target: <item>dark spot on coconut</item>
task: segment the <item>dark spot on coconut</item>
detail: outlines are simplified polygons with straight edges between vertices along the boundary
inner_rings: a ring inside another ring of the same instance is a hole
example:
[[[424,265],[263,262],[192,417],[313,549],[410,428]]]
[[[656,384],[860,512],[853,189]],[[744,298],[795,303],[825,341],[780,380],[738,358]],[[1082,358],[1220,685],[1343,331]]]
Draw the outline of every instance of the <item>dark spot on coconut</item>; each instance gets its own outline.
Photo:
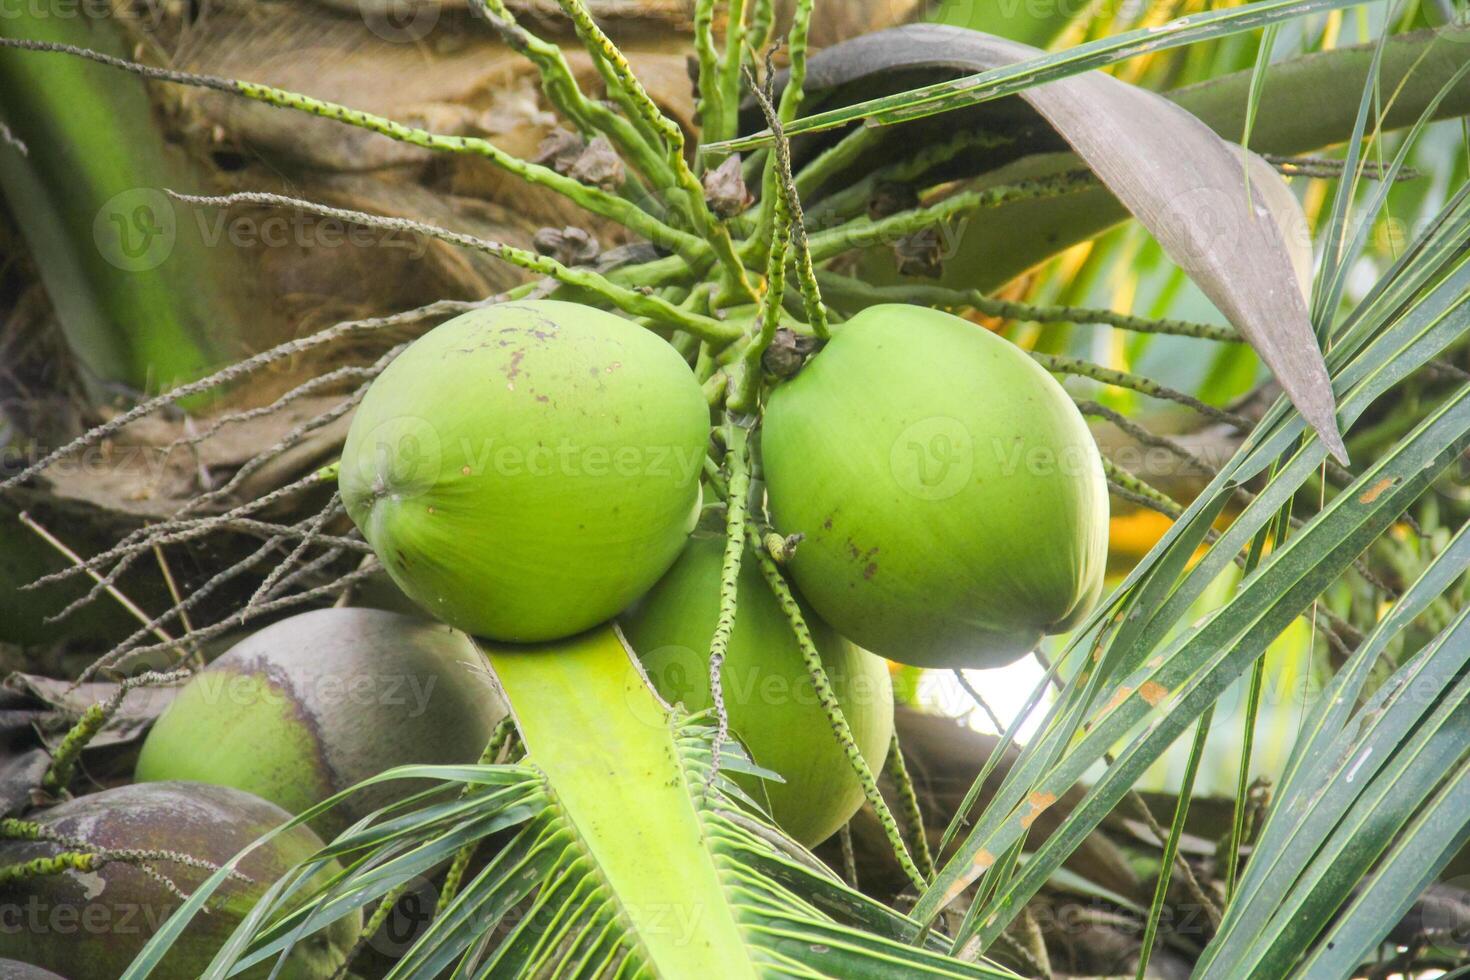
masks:
[[[865,580],[871,580],[877,572],[878,568],[877,564],[873,562],[869,562],[865,567],[863,571],[863,576]]]
[[[520,373],[520,366],[525,356],[525,350],[521,349],[511,353],[510,362],[506,368],[505,375],[508,382],[513,383]]]
[[[822,524],[822,528],[825,530],[831,530],[833,527],[833,518],[829,516]]]

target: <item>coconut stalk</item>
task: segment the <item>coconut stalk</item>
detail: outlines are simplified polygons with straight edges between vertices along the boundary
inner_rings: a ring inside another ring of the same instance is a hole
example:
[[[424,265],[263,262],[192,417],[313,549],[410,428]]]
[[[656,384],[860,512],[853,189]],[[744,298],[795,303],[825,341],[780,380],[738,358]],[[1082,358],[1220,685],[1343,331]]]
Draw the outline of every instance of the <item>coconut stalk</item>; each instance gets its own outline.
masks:
[[[225,358],[238,355],[248,321],[242,314],[240,252],[231,248],[211,248],[206,229],[168,201],[162,188],[193,188],[199,180],[180,152],[167,145],[145,82],[76,59],[49,59],[19,50],[0,50],[0,117],[13,139],[0,142],[0,188],[27,241],[69,347],[100,400],[111,386],[155,390],[193,379]],[[68,18],[18,10],[4,19],[6,36],[81,45],[119,55],[127,53],[126,32],[115,19],[90,16],[90,6]]]

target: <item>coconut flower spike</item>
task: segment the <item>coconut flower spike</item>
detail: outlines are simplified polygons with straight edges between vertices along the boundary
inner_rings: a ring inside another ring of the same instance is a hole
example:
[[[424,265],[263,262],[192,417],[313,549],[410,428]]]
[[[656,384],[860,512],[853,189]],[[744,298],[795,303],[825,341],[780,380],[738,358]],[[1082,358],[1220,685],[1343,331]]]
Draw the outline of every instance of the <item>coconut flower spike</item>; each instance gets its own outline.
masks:
[[[689,216],[695,227],[711,245],[727,277],[739,293],[752,299],[757,298],[727,228],[713,216],[705,202],[703,187],[684,157],[685,139],[680,126],[661,111],[633,72],[624,55],[597,24],[582,0],[557,0],[573,22],[580,38],[593,57],[604,59],[622,92],[626,92],[637,117],[662,139],[678,188],[683,191]]]
[[[764,87],[757,85],[753,76],[747,68],[746,78],[773,134],[772,154],[778,190],[771,247],[773,255],[778,249],[784,254],[788,247],[794,254],[798,281],[808,322],[817,337],[826,338],[829,334],[827,313],[823,305],[806,232],[803,212],[792,171],[789,142],[785,137],[780,114],[773,103],[774,77],[772,61],[773,50],[767,54]]]
[[[750,489],[747,427],[732,419],[725,427],[727,484],[726,503],[726,539],[720,579],[719,613],[709,652],[709,684],[711,700],[717,719],[711,753],[711,764],[705,789],[707,793],[719,773],[723,743],[728,740],[729,718],[724,699],[722,670],[733,632],[737,610],[738,582],[747,540],[747,505]]]
[[[799,646],[817,697],[828,717],[834,736],[842,747],[870,805],[877,816],[894,854],[909,881],[922,893],[928,884],[926,877],[914,861],[897,821],[880,792],[875,775],[862,755],[827,674],[800,607],[775,561],[763,547],[757,547],[756,556],[761,573],[786,616]],[[752,521],[748,529],[759,540],[758,530]]]
[[[87,708],[80,718],[64,737],[42,779],[42,788],[54,795],[63,792],[69,783],[84,749],[117,713],[128,694],[141,687],[165,686],[186,679],[192,672],[186,669],[167,673],[149,672],[129,678],[120,684],[117,691],[105,701],[95,703]]]
[[[580,88],[560,47],[532,33],[518,22],[513,12],[500,0],[479,0],[474,9],[486,20],[501,39],[535,66],[541,78],[543,92],[562,116],[585,135],[598,132],[607,136],[623,156],[658,187],[667,188],[673,186],[673,177],[666,163],[654,148],[630,122],[600,102],[587,98]]]

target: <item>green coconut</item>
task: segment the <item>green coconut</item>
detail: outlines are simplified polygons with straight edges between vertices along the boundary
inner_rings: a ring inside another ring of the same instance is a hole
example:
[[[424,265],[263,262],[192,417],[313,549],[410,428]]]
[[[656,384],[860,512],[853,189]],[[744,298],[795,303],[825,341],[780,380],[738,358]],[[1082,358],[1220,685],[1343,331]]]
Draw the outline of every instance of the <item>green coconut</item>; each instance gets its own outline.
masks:
[[[768,402],[761,446],[770,512],[780,532],[804,534],[789,567],[808,602],[841,633],[865,648],[896,661],[927,667],[995,667],[1014,661],[1033,649],[1045,634],[1068,630],[1085,617],[1101,592],[1107,548],[1108,497],[1100,456],[1080,413],[1057,381],[1016,346],[966,321],[938,310],[882,304],[855,315],[795,378],[775,389]]]
[[[111,862],[92,872],[67,872],[30,878],[12,885],[4,900],[5,920],[0,920],[0,956],[19,960],[76,980],[116,980],[182,900],[162,883],[131,863]],[[290,818],[284,810],[256,797],[228,787],[176,782],[122,786],[64,803],[33,818],[53,832],[103,850],[165,850],[219,865]],[[195,916],[151,976],[157,980],[195,980],[271,882],[323,846],[309,829],[298,826],[244,856],[238,870],[251,880],[227,879],[215,894],[207,912]],[[356,910],[297,944],[281,973],[282,980],[325,980],[335,974],[362,925]],[[161,860],[149,864],[187,895],[212,874],[209,870]],[[23,862],[67,849],[50,842],[0,844],[0,865]],[[270,975],[273,959],[241,975],[256,980]]]
[[[757,764],[782,776],[784,783],[740,775],[741,786],[756,799],[767,801],[774,820],[791,836],[810,847],[832,835],[859,809],[865,797],[819,701],[785,614],[770,592],[751,555],[747,554],[738,580],[737,617],[722,672],[722,689],[731,730]],[[697,712],[711,706],[708,673],[709,644],[717,621],[724,538],[696,533],[669,573],[619,620],[625,634],[663,699]],[[876,772],[883,765],[893,733],[893,697],[887,663],[850,643],[808,609],[802,607],[813,638],[861,754]]]
[[[506,710],[487,674],[483,655],[465,633],[423,618],[372,609],[340,608],[308,612],[280,621],[247,637],[190,680],[156,722],[143,744],[136,772],[138,781],[190,780],[234,787],[264,798],[294,814],[387,769],[406,764],[459,764],[476,762]],[[380,807],[428,787],[420,780],[393,780],[356,793],[312,824],[329,837]]]
[[[342,459],[340,485],[346,508],[398,585],[430,614],[470,633],[510,642],[544,641],[572,635],[613,617],[652,585],[676,558],[698,514],[699,484],[709,429],[708,406],[690,368],[666,342],[631,322],[597,309],[555,300],[500,304],[451,319],[412,344],[375,380],[353,418]]]

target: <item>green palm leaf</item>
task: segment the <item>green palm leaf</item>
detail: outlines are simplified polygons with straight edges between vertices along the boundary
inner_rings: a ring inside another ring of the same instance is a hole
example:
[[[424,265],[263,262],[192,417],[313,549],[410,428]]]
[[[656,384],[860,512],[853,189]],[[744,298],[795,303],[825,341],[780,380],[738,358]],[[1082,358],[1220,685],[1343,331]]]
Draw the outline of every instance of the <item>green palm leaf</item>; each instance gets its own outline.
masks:
[[[1462,388],[1311,519],[1293,538],[1267,556],[1227,602],[1201,623],[1176,636],[1179,622],[1204,589],[1290,501],[1326,455],[1318,443],[1300,444],[1304,423],[1286,404],[1276,405],[1240,450],[1082,632],[1082,640],[1098,639],[1094,668],[1078,672],[1002,787],[914,911],[927,922],[994,864],[994,857],[1022,842],[1034,818],[1119,744],[1125,746],[1081,802],[1018,870],[987,889],[983,907],[973,908],[956,942],[992,940],[1064,859],[1121,799],[1140,774],[1262,654],[1272,638],[1304,611],[1470,442],[1470,389]],[[1335,331],[1337,342],[1327,357],[1344,424],[1351,425],[1374,400],[1470,330],[1470,263],[1458,249],[1470,217],[1464,194],[1453,200],[1425,234]],[[1280,462],[1267,484],[1197,563],[1189,561],[1235,485],[1267,470],[1274,460]]]
[[[1061,52],[888,96],[801,118],[784,127],[786,137],[832,129],[861,119],[875,125],[890,124],[963,108],[1009,95],[1044,82],[1064,78],[1140,55],[1250,31],[1315,13],[1354,5],[1361,0],[1260,0],[1249,4],[1187,16],[1158,27],[1143,28],[1092,41]],[[746,150],[770,144],[772,137],[768,130],[750,136],[707,144],[702,150],[712,154]]]
[[[207,976],[222,978],[286,953],[303,938],[437,867],[465,845],[510,828],[515,831],[396,963],[389,977],[493,977],[738,976],[1006,978],[1015,975],[987,963],[962,962],[940,952],[948,944],[938,935],[924,938],[917,923],[850,889],[804,849],[781,834],[725,774],[738,771],[761,774],[735,746],[725,745],[718,774],[712,771],[713,726],[660,703],[616,631],[611,626],[546,648],[491,648],[486,651],[495,675],[511,701],[528,756],[516,766],[408,767],[381,777],[436,778],[441,787],[374,815],[281,879],[220,953]],[[310,896],[300,893],[312,873],[331,858],[345,868]],[[128,976],[145,977],[167,939],[152,942]],[[169,923],[187,921],[212,890],[211,881]],[[474,790],[446,800],[444,790]]]

